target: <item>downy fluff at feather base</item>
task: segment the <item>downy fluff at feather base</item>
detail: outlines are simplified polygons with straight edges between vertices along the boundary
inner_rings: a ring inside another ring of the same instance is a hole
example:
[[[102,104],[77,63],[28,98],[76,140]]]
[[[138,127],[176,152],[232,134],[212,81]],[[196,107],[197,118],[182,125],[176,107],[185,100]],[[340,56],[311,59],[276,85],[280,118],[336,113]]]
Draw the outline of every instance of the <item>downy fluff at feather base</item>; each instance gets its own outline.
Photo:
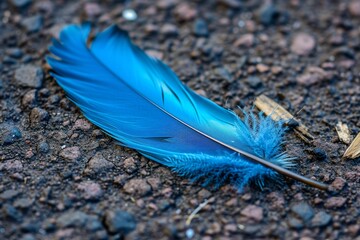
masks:
[[[281,151],[281,145],[284,132],[284,128],[281,122],[274,122],[271,118],[247,112],[243,121],[232,112],[197,94],[181,83],[176,74],[162,62],[145,54],[141,49],[131,43],[127,33],[113,25],[96,36],[88,46],[88,41],[91,28],[89,24],[81,25],[71,25],[62,30],[59,40],[54,40],[49,52],[55,56],[46,58],[52,69],[51,74],[65,91],[67,95],[82,111],[87,118],[122,145],[136,150],[145,156],[172,169],[181,175],[189,177],[193,180],[200,180],[206,185],[220,186],[227,182],[241,189],[250,182],[255,182],[262,186],[264,177],[275,178],[278,174],[271,169],[253,161],[239,152],[249,153],[284,168],[292,167],[291,158]]]

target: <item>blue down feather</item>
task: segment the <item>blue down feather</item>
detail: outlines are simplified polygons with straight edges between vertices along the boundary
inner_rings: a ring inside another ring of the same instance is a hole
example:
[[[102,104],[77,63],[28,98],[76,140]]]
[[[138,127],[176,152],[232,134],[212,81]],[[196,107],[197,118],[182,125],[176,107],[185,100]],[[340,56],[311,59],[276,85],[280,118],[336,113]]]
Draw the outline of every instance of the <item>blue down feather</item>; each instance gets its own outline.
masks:
[[[89,24],[70,25],[61,32],[59,41],[54,39],[49,51],[56,57],[48,57],[47,61],[53,70],[51,74],[88,119],[124,146],[135,149],[147,157],[171,168],[180,174],[196,180],[203,180],[205,185],[212,184],[217,187],[228,181],[240,189],[246,184],[253,181],[262,185],[265,177],[275,177],[277,173],[270,169],[251,161],[218,142],[220,142],[257,156],[285,168],[292,166],[290,158],[280,150],[284,129],[282,124],[262,115],[246,114],[242,122],[235,114],[198,95],[182,84],[173,71],[160,61],[147,55],[139,48],[132,44],[127,34],[114,25],[97,35],[88,47],[87,43],[91,29]]]

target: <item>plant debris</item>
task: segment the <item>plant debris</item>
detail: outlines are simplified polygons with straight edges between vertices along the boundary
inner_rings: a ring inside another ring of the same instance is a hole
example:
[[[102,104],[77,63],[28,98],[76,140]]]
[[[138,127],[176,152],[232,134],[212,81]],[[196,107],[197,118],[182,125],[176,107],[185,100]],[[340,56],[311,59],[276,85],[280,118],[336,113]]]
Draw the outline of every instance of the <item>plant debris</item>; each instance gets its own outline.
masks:
[[[337,132],[339,139],[343,142],[347,144],[350,144],[352,137],[350,133],[349,129],[347,125],[341,122],[338,122],[335,128]]]
[[[256,99],[254,103],[256,107],[266,114],[266,115],[270,115],[271,118],[276,121],[282,120],[286,122],[288,125],[293,127],[295,133],[303,140],[308,143],[315,139],[314,138],[309,132],[307,127],[299,122],[295,117],[284,108],[274,101],[268,97],[264,95],[259,95]]]
[[[345,158],[354,159],[360,157],[360,132],[355,138],[351,144],[350,145],[345,152],[343,156]]]

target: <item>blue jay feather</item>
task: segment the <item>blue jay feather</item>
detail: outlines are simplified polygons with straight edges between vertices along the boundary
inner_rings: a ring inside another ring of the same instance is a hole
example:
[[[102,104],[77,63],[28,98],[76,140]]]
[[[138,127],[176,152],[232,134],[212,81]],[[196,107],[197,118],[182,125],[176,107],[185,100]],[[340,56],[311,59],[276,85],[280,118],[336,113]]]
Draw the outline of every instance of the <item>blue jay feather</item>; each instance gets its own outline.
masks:
[[[277,176],[277,172],[246,157],[241,153],[250,154],[285,169],[291,166],[291,158],[281,151],[281,147],[284,130],[282,123],[273,121],[268,117],[246,113],[243,121],[234,113],[195,93],[182,83],[171,69],[159,60],[149,56],[131,42],[127,33],[114,25],[100,33],[87,45],[91,28],[89,24],[67,26],[61,33],[59,41],[54,39],[49,51],[55,56],[46,58],[52,69],[51,74],[73,102],[77,105],[88,119],[124,146],[135,149],[145,156],[172,169],[182,175],[187,176],[194,180],[202,180],[205,185],[212,184],[217,187],[228,182],[240,189],[250,182],[256,182],[262,185],[265,177],[273,178]]]

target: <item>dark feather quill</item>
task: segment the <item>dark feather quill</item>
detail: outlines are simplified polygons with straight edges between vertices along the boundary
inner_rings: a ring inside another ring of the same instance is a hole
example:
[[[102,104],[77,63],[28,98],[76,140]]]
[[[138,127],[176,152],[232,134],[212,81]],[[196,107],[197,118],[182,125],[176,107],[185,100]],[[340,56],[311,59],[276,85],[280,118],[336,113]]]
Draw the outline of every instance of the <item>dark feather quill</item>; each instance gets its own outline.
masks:
[[[53,70],[52,75],[74,103],[79,107],[87,118],[123,145],[135,149],[145,156],[171,168],[180,174],[196,180],[204,180],[205,185],[210,183],[219,186],[228,181],[240,189],[249,182],[253,181],[262,185],[265,177],[273,178],[280,172],[301,181],[310,183],[319,188],[327,187],[286,170],[291,164],[290,158],[280,150],[284,131],[282,124],[262,115],[246,114],[243,122],[232,112],[224,109],[207,99],[196,94],[180,82],[175,73],[160,61],[147,55],[129,40],[127,33],[113,26],[98,34],[88,47],[87,43],[91,28],[87,23],[80,26],[70,25],[61,32],[59,41],[55,40],[49,50],[56,58],[50,57],[46,59]]]

